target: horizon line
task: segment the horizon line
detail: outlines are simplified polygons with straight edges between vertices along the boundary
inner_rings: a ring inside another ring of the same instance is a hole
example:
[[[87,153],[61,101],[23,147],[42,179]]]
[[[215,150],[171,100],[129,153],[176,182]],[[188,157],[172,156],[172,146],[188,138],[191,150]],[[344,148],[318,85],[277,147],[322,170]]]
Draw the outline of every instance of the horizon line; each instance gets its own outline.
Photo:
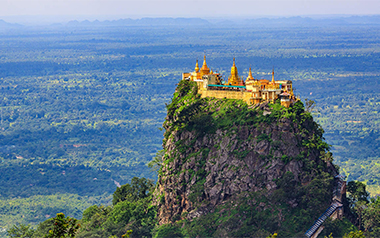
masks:
[[[214,16],[205,17],[199,16],[180,16],[170,15],[166,16],[152,15],[131,15],[127,16],[121,15],[22,15],[4,16],[0,16],[0,20],[2,20],[8,23],[23,24],[30,25],[66,23],[73,21],[91,21],[89,22],[98,21],[102,22],[105,21],[113,21],[125,19],[139,20],[144,19],[193,19],[216,20],[248,20],[261,19],[265,18],[270,19],[293,18],[294,17],[309,18],[317,20],[328,19],[346,18],[358,16],[359,17],[371,17],[380,16],[380,14],[314,14],[282,15],[256,15],[255,16],[249,15],[241,16],[243,15],[228,16],[224,16],[220,17]]]

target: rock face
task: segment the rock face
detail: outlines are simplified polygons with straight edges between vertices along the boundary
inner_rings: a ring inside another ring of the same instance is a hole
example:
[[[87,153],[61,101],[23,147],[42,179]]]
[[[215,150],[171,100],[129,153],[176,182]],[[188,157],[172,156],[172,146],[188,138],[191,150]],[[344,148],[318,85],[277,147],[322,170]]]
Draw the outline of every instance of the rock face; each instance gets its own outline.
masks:
[[[248,198],[253,194],[259,194],[267,202],[260,202],[259,198],[245,200],[245,203],[252,203],[252,209],[259,211],[271,208],[279,221],[276,230],[286,219],[285,213],[292,214],[292,210],[309,209],[324,210],[330,201],[332,177],[322,155],[328,148],[322,137],[323,131],[304,110],[301,102],[287,109],[278,104],[264,104],[249,108],[244,102],[224,99],[199,98],[194,92],[197,87],[190,82],[183,81],[179,85],[171,103],[168,107],[168,115],[164,124],[165,132],[163,164],[161,168],[154,200],[158,207],[158,218],[159,224],[175,223],[181,220],[192,221],[208,214],[215,213],[221,205],[239,203],[242,197]],[[306,200],[312,200],[314,190],[310,185],[322,178],[326,185],[321,195],[319,190],[317,198],[327,201],[319,201],[320,208],[313,208],[314,204]],[[238,222],[241,226],[246,218],[239,215]],[[294,232],[302,232],[303,227]],[[225,229],[219,226],[214,229]],[[219,236],[224,233],[219,231]]]

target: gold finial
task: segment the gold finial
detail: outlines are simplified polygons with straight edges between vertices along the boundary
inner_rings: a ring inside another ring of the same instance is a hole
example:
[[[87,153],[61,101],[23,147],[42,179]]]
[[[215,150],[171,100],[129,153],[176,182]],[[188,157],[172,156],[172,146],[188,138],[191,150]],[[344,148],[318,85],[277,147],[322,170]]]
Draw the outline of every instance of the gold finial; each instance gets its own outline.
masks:
[[[202,67],[200,71],[201,75],[201,76],[206,75],[210,73],[210,70],[207,65],[206,60],[206,55],[204,55],[204,59]]]
[[[249,74],[247,79],[253,79],[251,68],[251,65],[249,69]]]
[[[275,81],[274,78],[274,67],[273,65],[272,74],[272,83],[276,82]]]
[[[233,66],[231,68],[231,74],[235,74],[235,71],[237,76],[237,68],[235,64],[235,58],[233,58]]]
[[[204,55],[204,59],[202,68],[207,68],[206,57],[206,55]]]
[[[231,73],[229,77],[228,82],[231,85],[239,85],[240,81],[239,79],[238,72],[237,68],[235,64],[235,58],[233,58],[233,66],[231,68]]]
[[[198,60],[196,60],[195,72],[199,72],[199,67]]]

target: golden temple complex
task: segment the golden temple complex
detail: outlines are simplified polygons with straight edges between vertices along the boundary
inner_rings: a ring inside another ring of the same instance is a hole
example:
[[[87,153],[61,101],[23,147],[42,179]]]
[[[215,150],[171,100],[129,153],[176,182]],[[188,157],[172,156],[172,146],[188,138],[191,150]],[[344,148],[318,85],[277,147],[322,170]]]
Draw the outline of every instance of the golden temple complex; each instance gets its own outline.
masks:
[[[264,102],[273,102],[279,98],[282,106],[288,107],[297,100],[293,93],[292,82],[291,80],[274,80],[274,70],[272,70],[272,80],[262,79],[256,79],[252,76],[252,72],[250,67],[248,76],[245,81],[242,77],[239,77],[234,58],[230,74],[227,81],[224,81],[219,73],[215,73],[207,66],[206,59],[205,55],[202,68],[199,68],[198,59],[196,62],[195,71],[191,73],[182,73],[182,80],[189,80],[197,82],[198,88],[198,93],[203,97],[227,98],[232,99],[241,99],[250,105],[257,104]]]

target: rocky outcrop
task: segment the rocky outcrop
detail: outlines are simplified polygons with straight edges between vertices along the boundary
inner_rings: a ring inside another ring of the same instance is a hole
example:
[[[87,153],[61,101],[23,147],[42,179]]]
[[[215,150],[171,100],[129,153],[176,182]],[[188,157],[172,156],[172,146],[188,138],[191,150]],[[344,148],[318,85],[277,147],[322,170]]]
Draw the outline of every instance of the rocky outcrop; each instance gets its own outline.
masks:
[[[275,191],[287,185],[279,185],[279,181],[287,174],[291,176],[290,181],[301,188],[308,186],[316,176],[325,173],[329,173],[326,163],[321,159],[321,151],[327,150],[327,145],[323,142],[322,131],[309,114],[303,110],[302,104],[286,109],[278,105],[265,104],[249,108],[243,102],[218,99],[201,99],[194,94],[187,98],[185,93],[179,85],[173,101],[168,107],[168,115],[164,124],[166,131],[164,143],[165,153],[163,157],[163,164],[159,174],[158,183],[154,199],[158,208],[158,216],[159,224],[173,223],[179,220],[192,220],[213,212],[222,204],[237,202],[240,197],[253,193],[260,193],[270,199],[277,195]],[[297,197],[284,201],[290,209],[305,205],[305,199]],[[258,203],[256,209],[266,209],[266,204]],[[188,115],[188,121],[184,120],[183,112]],[[308,196],[304,190],[302,196]],[[331,201],[327,198],[326,205]],[[231,123],[226,126],[226,121]]]

